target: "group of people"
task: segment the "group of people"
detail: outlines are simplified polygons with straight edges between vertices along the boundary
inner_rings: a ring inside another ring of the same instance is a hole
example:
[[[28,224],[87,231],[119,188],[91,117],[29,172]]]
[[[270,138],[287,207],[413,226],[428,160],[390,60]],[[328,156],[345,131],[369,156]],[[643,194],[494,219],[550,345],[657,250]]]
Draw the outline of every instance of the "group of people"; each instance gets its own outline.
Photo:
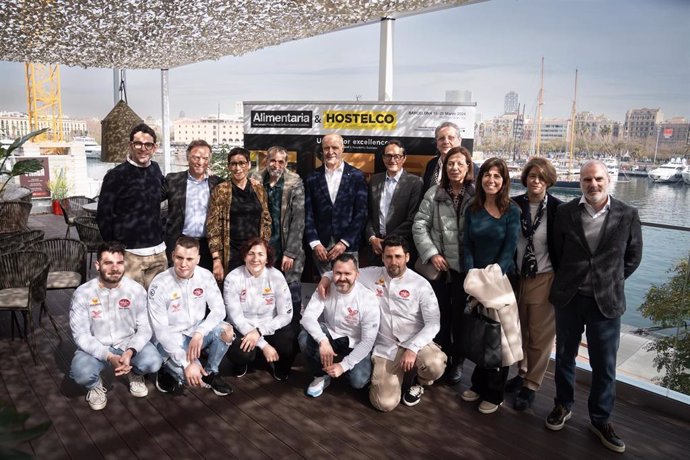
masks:
[[[465,355],[461,345],[468,294],[486,307],[487,314],[501,323],[501,367],[475,366],[470,387],[459,395],[466,402],[478,401],[480,413],[493,413],[503,404],[505,392],[515,392],[514,408],[521,411],[530,407],[540,386],[556,339],[556,399],[545,427],[560,431],[570,417],[574,396],[575,362],[582,333],[587,332],[592,378],[589,406],[591,428],[606,447],[621,453],[626,447],[610,425],[615,397],[615,367],[620,331],[620,317],[625,309],[624,280],[639,266],[642,244],[638,211],[608,195],[608,174],[604,163],[589,160],[581,168],[582,197],[563,204],[546,190],[556,182],[556,171],[548,160],[533,157],[524,167],[521,178],[527,192],[511,199],[508,166],[497,157],[475,165],[455,123],[445,122],[435,130],[437,152],[421,178],[404,171],[407,155],[401,142],[391,139],[382,150],[386,171],[372,176],[368,185],[362,172],[343,161],[344,141],[337,133],[321,138],[322,165],[303,180],[287,168],[288,150],[278,146],[267,149],[266,167],[250,175],[251,159],[248,150],[234,147],[228,154],[229,181],[223,182],[208,171],[212,147],[203,140],[194,141],[187,147],[188,170],[163,176],[153,157],[157,134],[144,123],[131,130],[129,156],[104,178],[96,217],[106,244],[99,250],[96,266],[99,276],[75,290],[69,319],[78,348],[72,364],[71,378],[88,389],[87,400],[93,409],[103,409],[107,400],[100,373],[109,361],[117,375],[128,375],[133,396],[147,396],[144,374],[157,372],[156,388],[168,393],[184,385],[209,387],[220,396],[233,392],[218,372],[224,355],[232,364],[232,375],[243,376],[256,356],[262,356],[275,380],[286,381],[299,348],[313,379],[305,394],[318,398],[333,380],[345,375],[355,389],[367,388],[372,406],[386,413],[400,404],[418,405],[427,386],[444,377],[451,385],[461,382]],[[302,308],[300,283],[307,248],[322,279],[309,303]],[[509,367],[516,362],[519,374],[508,381]],[[161,202],[167,202],[167,219],[161,220]],[[205,348],[206,364],[199,362]]]

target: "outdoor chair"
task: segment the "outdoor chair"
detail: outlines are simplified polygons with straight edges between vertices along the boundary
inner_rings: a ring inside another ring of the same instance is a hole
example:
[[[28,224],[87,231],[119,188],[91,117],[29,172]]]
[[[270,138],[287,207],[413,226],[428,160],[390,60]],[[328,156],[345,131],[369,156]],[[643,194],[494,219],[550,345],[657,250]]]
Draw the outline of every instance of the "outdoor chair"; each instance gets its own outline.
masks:
[[[86,270],[91,270],[93,254],[97,252],[98,248],[103,242],[95,217],[89,216],[83,216],[81,217],[76,217],[74,221],[80,241],[85,244],[89,257],[89,263]]]
[[[90,216],[90,214],[82,208],[86,204],[95,202],[96,201],[85,196],[72,196],[60,200],[60,204],[65,222],[67,224],[67,228],[65,238],[71,237],[71,228],[75,226],[74,221],[75,217]]]
[[[33,305],[41,305],[45,300],[49,262],[47,254],[37,251],[19,251],[0,255],[0,311],[11,311],[11,327],[12,339],[14,339],[14,328],[20,329],[16,315],[18,311],[22,313],[24,335],[30,350],[35,365],[37,363],[36,356],[37,351],[35,335],[35,330],[32,309]]]
[[[38,241],[43,240],[45,234],[43,230],[26,230],[10,233],[0,234],[0,254],[22,250],[27,248]]]
[[[47,255],[50,265],[47,280],[47,290],[75,289],[81,285],[86,279],[86,246],[80,241],[72,239],[57,238],[53,238],[36,242],[30,249],[40,251]],[[45,300],[41,305],[41,309],[39,313],[38,322],[41,326],[42,314],[45,310],[59,338],[61,339],[57,325],[55,321],[47,308]]]
[[[7,233],[26,230],[30,213],[33,203],[20,200],[16,200],[14,201],[0,201],[0,233]]]

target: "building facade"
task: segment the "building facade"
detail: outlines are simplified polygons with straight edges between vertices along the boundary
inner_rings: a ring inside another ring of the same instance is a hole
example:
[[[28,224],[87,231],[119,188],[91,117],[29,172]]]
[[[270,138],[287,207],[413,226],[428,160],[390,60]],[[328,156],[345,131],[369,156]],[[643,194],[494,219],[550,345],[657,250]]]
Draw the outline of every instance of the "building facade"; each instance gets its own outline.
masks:
[[[656,137],[657,133],[657,128],[661,123],[663,119],[663,114],[659,108],[653,109],[644,108],[640,109],[633,109],[626,112],[624,127],[624,137],[631,139],[644,139],[650,137]]]
[[[0,138],[7,139],[14,139],[18,137],[25,136],[31,132],[28,115],[20,112],[0,112]],[[89,136],[86,120],[72,119],[63,115],[61,128],[64,141],[70,141],[75,137]],[[48,120],[39,120],[39,124],[38,129],[50,126]]]
[[[518,93],[514,91],[510,91],[505,95],[504,100],[504,114],[519,113],[519,97]]]
[[[193,140],[200,139],[205,140],[211,144],[225,144],[233,146],[243,145],[243,117],[240,115],[227,115],[221,114],[221,117],[214,116],[198,119],[192,119],[188,118],[175,120],[173,123],[173,137],[175,142],[180,143],[187,144]]]

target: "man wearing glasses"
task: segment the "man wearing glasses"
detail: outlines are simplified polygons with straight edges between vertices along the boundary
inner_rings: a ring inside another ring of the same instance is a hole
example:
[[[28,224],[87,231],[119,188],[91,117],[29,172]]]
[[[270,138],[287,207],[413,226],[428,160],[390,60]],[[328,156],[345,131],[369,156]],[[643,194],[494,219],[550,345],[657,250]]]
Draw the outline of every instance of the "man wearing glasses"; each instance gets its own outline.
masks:
[[[412,240],[412,224],[422,197],[422,179],[405,171],[403,167],[407,157],[402,143],[396,140],[391,140],[384,146],[383,161],[387,172],[376,174],[372,177],[369,184],[368,217],[365,234],[370,247],[368,251],[370,265],[382,266],[382,243],[384,238],[389,235],[398,235],[406,240],[410,248],[414,247]],[[412,255],[409,262],[413,265],[417,255]]]
[[[160,203],[162,198],[164,178],[158,164],[151,159],[156,149],[156,134],[152,128],[143,123],[134,127],[130,134],[130,151],[125,161],[108,172],[103,179],[96,216],[101,235],[104,241],[119,241],[125,245],[125,275],[139,283],[147,289],[154,277],[167,268],[167,264],[160,209]]]
[[[211,191],[215,186],[222,182],[221,178],[215,175],[209,175],[208,170],[212,148],[205,140],[194,140],[188,146],[186,151],[189,170],[166,174],[164,197],[168,199],[168,209],[165,233],[165,240],[168,259],[172,264],[172,253],[177,239],[181,236],[188,236],[199,240],[200,266],[209,270],[213,270],[213,263],[206,236],[206,220]]]

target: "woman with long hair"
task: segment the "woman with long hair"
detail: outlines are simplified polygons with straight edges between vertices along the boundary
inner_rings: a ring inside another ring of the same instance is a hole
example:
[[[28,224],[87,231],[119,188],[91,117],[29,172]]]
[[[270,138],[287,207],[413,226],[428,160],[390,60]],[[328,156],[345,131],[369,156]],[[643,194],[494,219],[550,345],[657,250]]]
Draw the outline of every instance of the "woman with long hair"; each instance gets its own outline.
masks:
[[[446,375],[449,383],[455,384],[461,381],[464,360],[457,347],[466,297],[463,287],[465,272],[463,261],[463,235],[465,211],[475,193],[473,165],[469,150],[461,146],[449,150],[443,163],[441,181],[439,185],[434,185],[426,192],[415,217],[412,230],[415,243],[421,261],[432,265],[443,274],[431,283],[439,303],[441,328],[435,340],[450,359]]]
[[[478,176],[480,183],[474,198],[465,215],[464,245],[464,266],[466,271],[477,268],[483,269],[492,264],[498,264],[504,275],[512,276],[515,272],[515,254],[520,226],[520,211],[516,204],[512,202],[509,195],[510,179],[507,166],[504,160],[497,158],[489,158],[480,168]],[[505,365],[496,369],[489,369],[476,366],[471,379],[472,387],[461,394],[462,399],[469,402],[480,400],[479,411],[486,414],[495,412],[502,403],[509,366]],[[520,334],[510,325],[501,323],[503,330],[506,334]]]

